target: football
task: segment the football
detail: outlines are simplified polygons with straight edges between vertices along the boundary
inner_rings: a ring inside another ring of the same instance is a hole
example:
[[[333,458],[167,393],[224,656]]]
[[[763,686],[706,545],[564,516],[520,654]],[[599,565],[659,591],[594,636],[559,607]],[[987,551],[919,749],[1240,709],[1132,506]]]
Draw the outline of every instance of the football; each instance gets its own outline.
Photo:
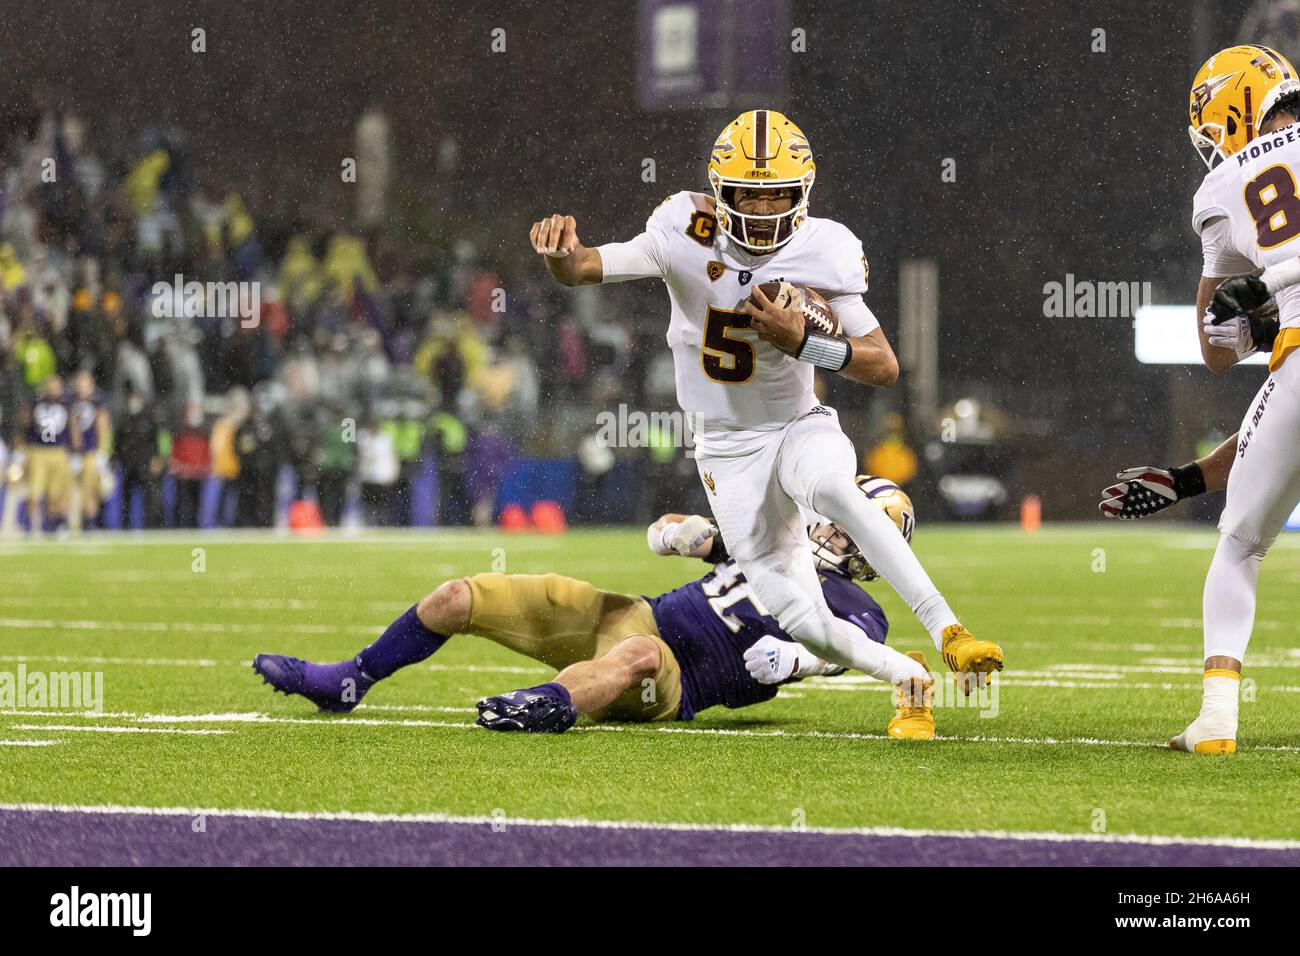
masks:
[[[843,329],[833,310],[824,297],[812,289],[797,286],[783,280],[764,282],[757,287],[776,305],[783,308],[793,305],[800,305],[809,331],[832,336],[843,335]]]

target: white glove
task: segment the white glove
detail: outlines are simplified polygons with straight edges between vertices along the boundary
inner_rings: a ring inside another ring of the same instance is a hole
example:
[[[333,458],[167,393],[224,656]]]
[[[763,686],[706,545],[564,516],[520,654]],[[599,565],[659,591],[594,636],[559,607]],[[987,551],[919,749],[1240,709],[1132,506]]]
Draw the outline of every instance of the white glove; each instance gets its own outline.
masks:
[[[1250,318],[1244,315],[1239,315],[1220,324],[1213,324],[1216,316],[1208,310],[1203,318],[1203,326],[1209,343],[1214,346],[1234,351],[1242,360],[1257,351],[1257,346],[1252,336]]]
[[[789,679],[797,664],[799,645],[788,641],[783,641],[771,636],[764,636],[744,651],[746,669],[754,680],[761,684],[769,685],[781,683]]]
[[[717,529],[708,519],[694,514],[679,522],[669,522],[661,527],[650,525],[647,529],[647,543],[650,550],[657,555],[663,556],[674,554],[688,556],[705,541],[717,535]]]
[[[690,556],[699,546],[716,535],[717,530],[709,519],[699,515],[691,515],[680,522],[665,528],[665,542],[672,551],[683,556]],[[673,529],[671,535],[667,534],[669,527]]]
[[[83,469],[83,456],[80,454],[73,454],[69,456],[69,471],[72,476],[79,476]]]

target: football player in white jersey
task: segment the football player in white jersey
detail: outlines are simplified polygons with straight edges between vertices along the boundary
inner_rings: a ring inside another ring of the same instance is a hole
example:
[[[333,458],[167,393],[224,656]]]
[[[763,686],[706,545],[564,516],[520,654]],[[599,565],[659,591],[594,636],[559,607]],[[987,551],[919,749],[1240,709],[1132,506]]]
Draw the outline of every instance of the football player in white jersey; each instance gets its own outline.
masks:
[[[712,195],[680,191],[652,212],[644,232],[629,241],[588,247],[579,242],[574,217],[556,214],[533,224],[529,238],[556,280],[568,286],[656,277],[667,285],[672,310],[667,339],[674,356],[678,402],[692,421],[697,465],[720,532],[759,598],[786,631],[826,660],[899,684],[920,687],[927,676],[919,663],[888,647],[862,640],[861,632],[831,614],[820,590],[800,508],[846,529],[870,564],[897,590],[927,630],[950,668],[964,677],[967,693],[1004,665],[1000,646],[974,637],[959,622],[891,520],[865,499],[854,482],[856,455],[833,410],[818,404],[813,392],[814,365],[867,385],[892,387],[899,372],[894,353],[862,297],[867,288],[867,263],[858,238],[840,223],[808,215],[816,164],[807,138],[788,118],[772,110],[751,110],[740,115],[718,136],[707,168]],[[779,308],[756,287],[773,279],[816,290],[829,302],[845,333],[835,336],[809,332],[797,302]]]
[[[1251,45],[1228,48],[1212,56],[1196,74],[1190,96],[1190,138],[1210,169],[1194,199],[1193,226],[1201,238],[1204,261],[1197,299],[1203,359],[1210,369],[1222,372],[1265,343],[1255,341],[1266,328],[1271,342],[1270,374],[1247,410],[1236,441],[1236,454],[1227,478],[1227,502],[1219,522],[1220,538],[1204,588],[1204,671],[1202,707],[1196,719],[1169,743],[1175,749],[1204,754],[1232,754],[1236,749],[1241,665],[1253,627],[1259,566],[1300,496],[1300,359],[1288,358],[1300,343],[1300,187],[1300,82],[1293,66],[1273,49]],[[1279,325],[1275,330],[1245,315],[1263,305],[1275,295]]]

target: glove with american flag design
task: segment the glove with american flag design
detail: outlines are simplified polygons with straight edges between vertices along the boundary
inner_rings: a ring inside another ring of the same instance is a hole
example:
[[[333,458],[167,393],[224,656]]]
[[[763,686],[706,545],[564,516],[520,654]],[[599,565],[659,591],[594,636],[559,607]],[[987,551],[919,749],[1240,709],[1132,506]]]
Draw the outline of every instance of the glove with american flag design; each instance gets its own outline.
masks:
[[[1200,466],[1192,462],[1180,467],[1167,469],[1149,466],[1143,466],[1126,469],[1117,474],[1118,483],[1103,490],[1099,509],[1104,516],[1125,519],[1145,518],[1165,509],[1181,500],[1204,493],[1205,481]]]

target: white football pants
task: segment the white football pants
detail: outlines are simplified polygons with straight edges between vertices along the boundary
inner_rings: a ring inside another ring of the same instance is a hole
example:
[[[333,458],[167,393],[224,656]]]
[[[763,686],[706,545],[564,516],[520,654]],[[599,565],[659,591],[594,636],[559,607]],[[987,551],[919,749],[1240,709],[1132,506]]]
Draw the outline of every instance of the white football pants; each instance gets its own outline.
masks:
[[[1253,629],[1258,571],[1265,554],[1273,544],[1300,497],[1300,356],[1293,354],[1264,382],[1246,413],[1239,432],[1237,454],[1228,480],[1226,505],[1219,521],[1220,540],[1206,579],[1203,601],[1205,657],[1226,656],[1242,661]]]
[[[697,449],[696,459],[722,539],[756,594],[785,631],[825,660],[890,680],[923,675],[923,668],[903,655],[870,640],[859,628],[832,615],[823,595],[808,540],[805,516],[800,506],[843,527],[878,573],[892,584],[934,636],[955,619],[892,520],[865,497],[855,484],[855,453],[833,410],[820,407],[771,432],[750,432],[725,454]]]

